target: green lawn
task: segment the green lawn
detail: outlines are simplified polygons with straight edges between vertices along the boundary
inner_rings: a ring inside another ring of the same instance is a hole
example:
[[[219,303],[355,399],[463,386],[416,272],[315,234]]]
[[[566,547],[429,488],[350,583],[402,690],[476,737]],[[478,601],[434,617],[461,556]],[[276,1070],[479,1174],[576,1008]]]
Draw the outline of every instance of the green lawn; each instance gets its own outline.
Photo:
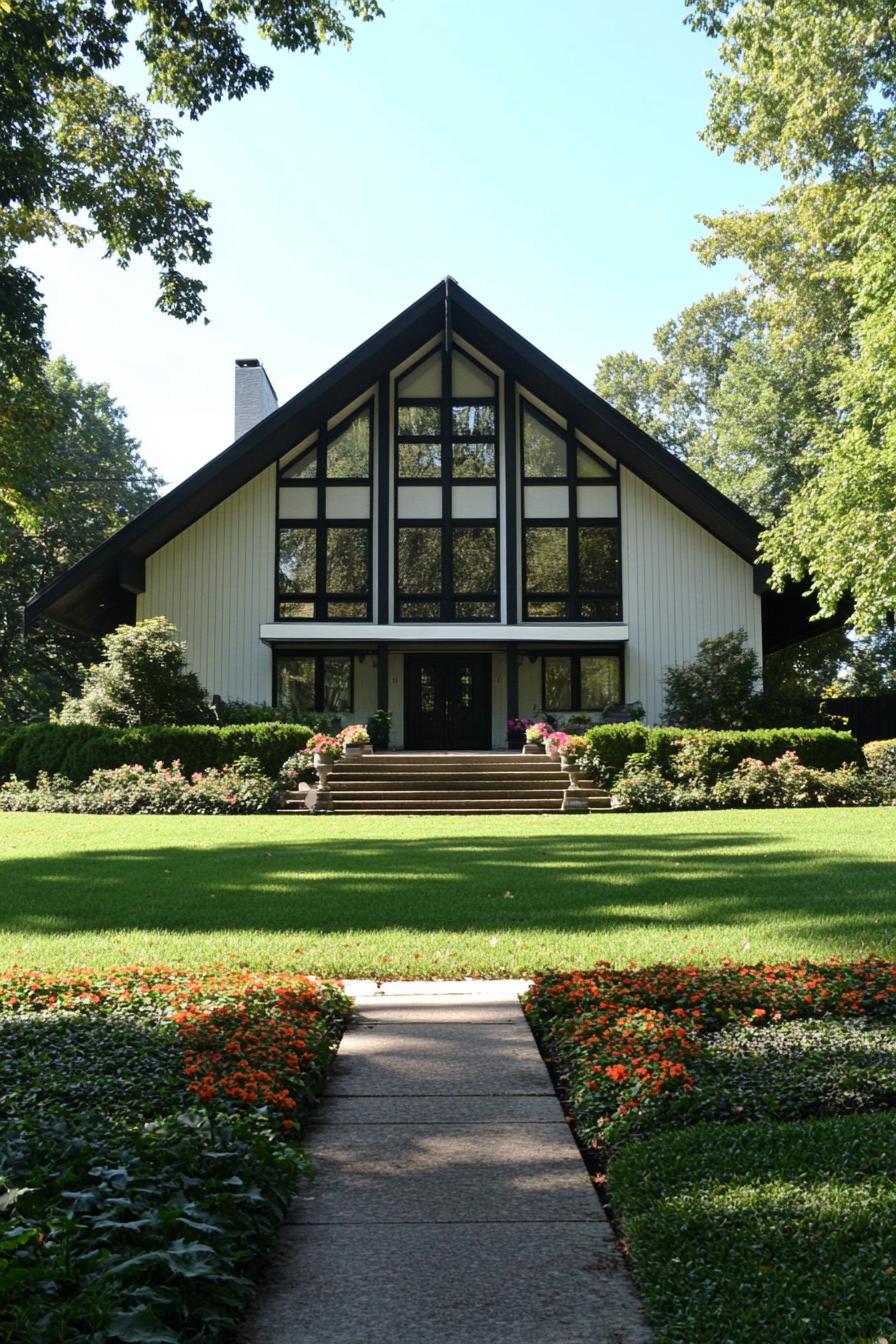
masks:
[[[28,814],[0,815],[0,963],[53,967],[163,961],[187,965],[222,960],[342,976],[410,977],[521,974],[550,966],[589,965],[595,960],[784,959],[896,952],[896,809],[857,809],[567,817],[324,818],[86,817]]]

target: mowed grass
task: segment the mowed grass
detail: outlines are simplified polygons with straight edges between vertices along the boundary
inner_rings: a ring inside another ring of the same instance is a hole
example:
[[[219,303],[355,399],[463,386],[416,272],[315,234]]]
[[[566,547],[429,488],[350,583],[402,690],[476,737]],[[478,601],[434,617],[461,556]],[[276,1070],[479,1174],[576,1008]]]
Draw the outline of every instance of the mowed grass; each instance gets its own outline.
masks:
[[[188,966],[218,961],[350,977],[402,978],[522,975],[546,968],[614,962],[769,960],[896,953],[896,810],[887,808],[564,817],[90,817],[26,814],[0,816],[0,963],[52,968],[166,962]]]

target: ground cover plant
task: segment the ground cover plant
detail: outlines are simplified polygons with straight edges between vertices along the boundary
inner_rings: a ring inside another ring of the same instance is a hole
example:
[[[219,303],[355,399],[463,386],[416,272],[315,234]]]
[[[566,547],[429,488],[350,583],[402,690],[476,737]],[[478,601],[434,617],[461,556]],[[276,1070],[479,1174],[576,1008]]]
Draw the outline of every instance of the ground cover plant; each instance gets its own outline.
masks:
[[[774,964],[662,965],[617,969],[603,963],[586,972],[549,973],[537,978],[523,1006],[564,1084],[577,1134],[602,1167],[609,1201],[660,1344],[747,1344],[774,1329],[789,1344],[889,1339],[896,1302],[896,962],[870,957],[860,962]]]
[[[230,765],[187,774],[177,759],[168,766],[158,760],[149,770],[141,765],[123,765],[113,769],[94,771],[78,786],[63,776],[40,773],[33,787],[14,778],[0,785],[0,812],[47,812],[113,815],[142,814],[162,815],[173,814],[233,815],[261,813],[270,809],[275,791],[274,781],[264,773],[255,757],[239,757]]]
[[[293,974],[131,967],[120,971],[32,972],[15,969],[0,974],[0,1154],[0,1337],[22,1344],[68,1344],[73,1341],[174,1344],[185,1338],[206,1344],[231,1337],[290,1197],[309,1165],[295,1139],[326,1075],[349,1005],[342,991]]]
[[[854,958],[870,952],[893,955],[896,921],[893,857],[896,815],[890,808],[830,811],[746,811],[646,815],[427,817],[132,816],[0,815],[0,962],[56,967],[161,962],[194,966],[223,961],[324,975],[396,978],[515,975],[595,963],[737,959]]]

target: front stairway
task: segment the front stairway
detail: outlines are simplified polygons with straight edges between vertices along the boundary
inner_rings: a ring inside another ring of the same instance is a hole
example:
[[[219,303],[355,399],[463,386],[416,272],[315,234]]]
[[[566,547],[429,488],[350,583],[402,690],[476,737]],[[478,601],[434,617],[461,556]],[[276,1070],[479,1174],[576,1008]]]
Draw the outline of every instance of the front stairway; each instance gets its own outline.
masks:
[[[333,768],[329,781],[334,814],[412,814],[559,813],[570,778],[558,763],[543,756],[490,752],[471,754],[435,754],[387,753],[338,762]],[[589,811],[610,808],[610,796],[584,779],[579,783],[588,800]]]

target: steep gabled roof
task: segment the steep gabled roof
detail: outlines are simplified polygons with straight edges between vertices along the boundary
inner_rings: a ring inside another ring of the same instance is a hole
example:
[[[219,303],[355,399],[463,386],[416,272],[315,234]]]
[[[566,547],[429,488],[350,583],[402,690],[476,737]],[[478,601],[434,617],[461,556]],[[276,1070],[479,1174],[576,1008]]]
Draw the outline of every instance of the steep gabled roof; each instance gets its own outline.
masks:
[[[448,277],[330,369],[47,586],[26,605],[26,629],[42,614],[83,632],[102,633],[135,616],[135,593],[141,591],[144,560],[282,455],[449,324],[452,330],[516,377],[517,381],[606,448],[616,459],[752,565],[761,526],[754,519],[601,398],[527,341]],[[819,625],[806,633],[821,633]]]

